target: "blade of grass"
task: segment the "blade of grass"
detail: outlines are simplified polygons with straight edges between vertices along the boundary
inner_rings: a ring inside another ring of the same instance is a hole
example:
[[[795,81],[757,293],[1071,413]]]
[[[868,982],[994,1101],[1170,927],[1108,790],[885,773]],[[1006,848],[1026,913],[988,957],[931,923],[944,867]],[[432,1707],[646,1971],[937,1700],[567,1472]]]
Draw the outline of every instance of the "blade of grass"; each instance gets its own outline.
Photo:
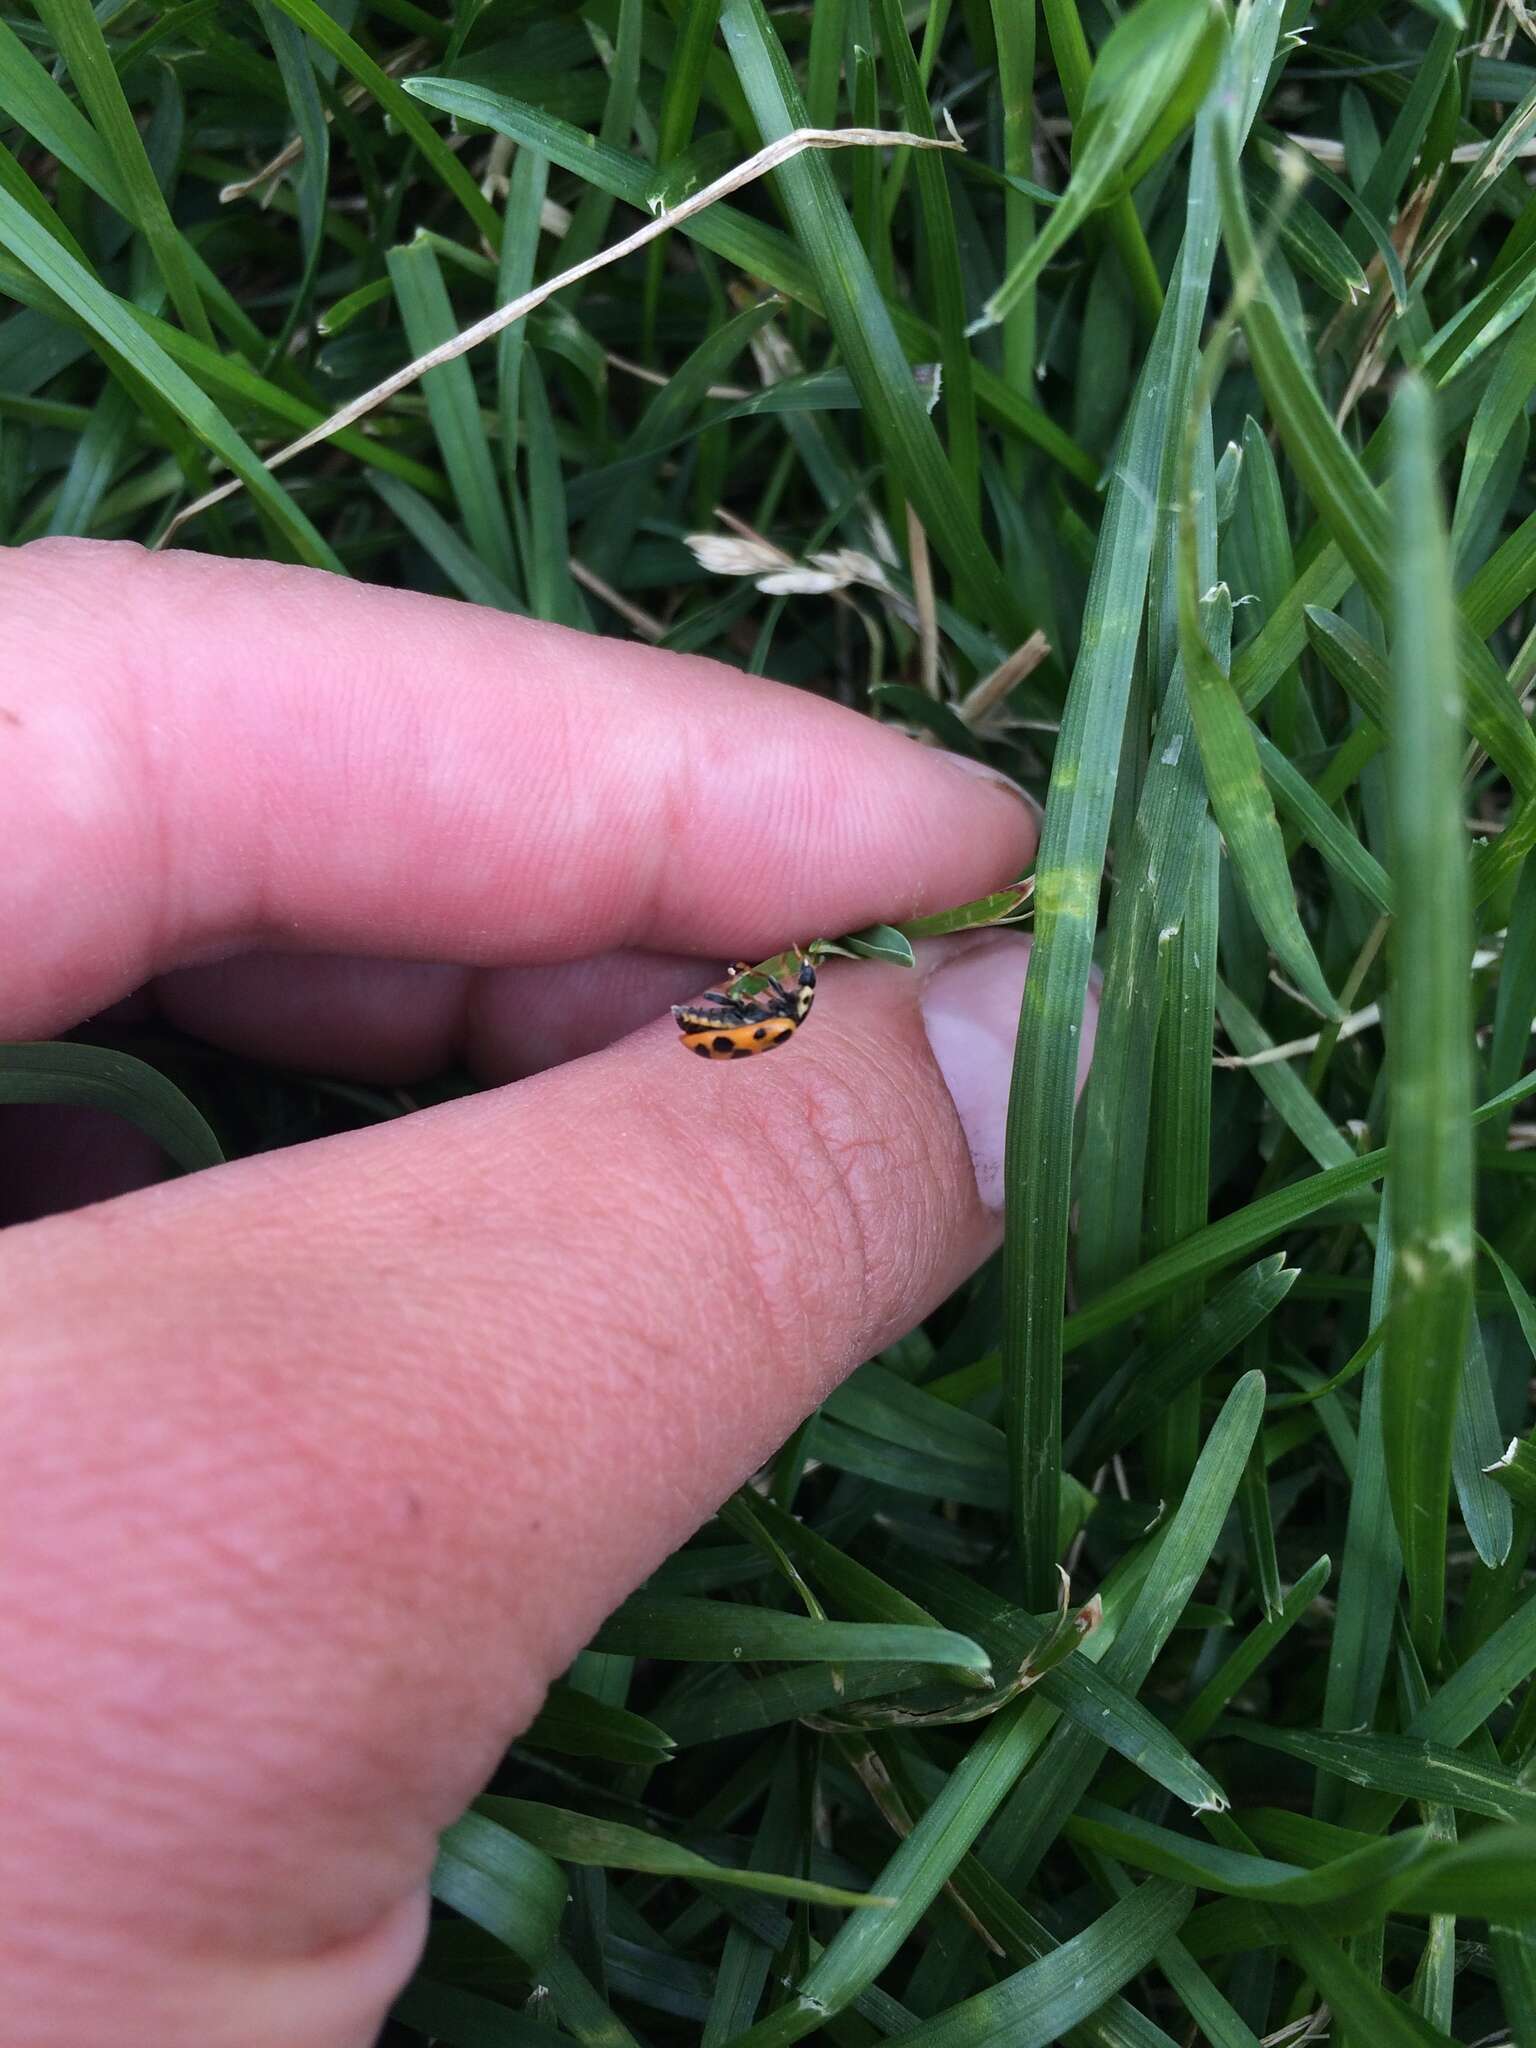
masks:
[[[1452,1471],[1456,1494],[1468,1535],[1481,1562],[1491,1570],[1499,1566],[1508,1556],[1515,1537],[1510,1497],[1486,1474],[1503,1447],[1478,1319],[1474,1315],[1469,1321],[1452,1447]]]
[[[514,587],[516,576],[511,530],[469,365],[461,358],[426,371],[420,380],[455,502],[476,557],[501,581]],[[456,333],[458,327],[435,250],[421,238],[386,252],[386,262],[412,355],[423,356]]]
[[[1471,1311],[1472,1250],[1471,1023],[1467,968],[1471,922],[1459,778],[1461,723],[1456,693],[1449,560],[1438,508],[1431,401],[1423,386],[1409,379],[1397,391],[1396,553],[1399,565],[1392,652],[1397,696],[1388,768],[1395,901],[1391,1140],[1402,1166],[1391,1178],[1397,1249],[1390,1319],[1383,1357],[1383,1429],[1388,1479],[1408,1583],[1412,1631],[1422,1659],[1433,1665],[1443,1629],[1446,1528],[1453,1427]]]
[[[1286,324],[1262,282],[1244,308],[1242,322],[1253,364],[1298,476],[1351,569],[1384,614],[1392,603],[1394,555],[1386,513],[1365,471],[1336,428]],[[1536,789],[1536,743],[1501,672],[1460,611],[1453,611],[1454,659],[1461,672],[1478,743],[1507,771],[1522,798]],[[1236,275],[1262,281],[1265,269],[1249,223],[1237,168],[1235,139],[1224,121],[1217,155],[1224,237]],[[1294,656],[1294,624],[1278,613],[1272,624],[1276,652],[1286,656],[1271,678],[1277,680]],[[1248,709],[1256,702],[1253,671],[1257,666],[1257,642],[1247,672],[1236,677],[1237,692]],[[1305,602],[1325,604],[1336,601],[1313,591]],[[1311,566],[1320,583],[1324,577],[1321,557]]]
[[[978,2041],[1006,2042],[1009,2048],[1049,2048],[1143,1968],[1187,1917],[1194,1898],[1193,1889],[1153,1880],[1130,1893],[1060,1948],[901,2037],[912,2048],[973,2048]]]
[[[876,1883],[881,1894],[897,1898],[899,1905],[879,1915],[862,1914],[844,1924],[779,2011],[737,2038],[741,2048],[784,2048],[820,2027],[875,1979],[906,1938],[1017,1777],[1037,1751],[1057,1712],[1027,1695],[990,1719],[919,1821],[880,1872]]]
[[[1247,1208],[1205,1227],[1181,1245],[1161,1254],[1067,1319],[1062,1331],[1066,1351],[1091,1341],[1148,1306],[1191,1273],[1212,1271],[1253,1251],[1292,1225],[1382,1178],[1390,1155],[1385,1147],[1250,1203]],[[1502,1112],[1506,1105],[1536,1090],[1536,1073],[1531,1073],[1472,1113],[1474,1126]]]
[[[1341,1166],[1357,1155],[1354,1148],[1327,1116],[1301,1077],[1284,1061],[1270,1060],[1252,1065],[1246,1071],[1293,1134],[1322,1168]],[[1274,1042],[1234,992],[1219,983],[1216,1000],[1222,1026],[1238,1053],[1250,1059],[1272,1046]]]
[[[701,0],[684,11],[671,64],[667,67],[657,125],[656,163],[662,171],[684,150],[695,125],[706,84],[710,56],[719,16],[719,0]],[[648,251],[641,342],[648,359],[653,353],[667,242],[659,241]],[[819,125],[831,125],[831,116],[823,122],[812,112]],[[509,205],[509,229],[516,217]],[[814,110],[817,101],[813,94],[808,101]]]
[[[1281,1912],[1263,1911],[1259,1917],[1260,1938],[1280,1939],[1313,1982],[1338,2021],[1348,2028],[1350,2042],[1370,2043],[1370,2048],[1449,2048],[1449,2039],[1372,1981],[1333,1941],[1331,1928],[1315,1914],[1287,1909]]]
[[[1152,1253],[1181,1241],[1206,1221],[1210,1178],[1212,1040],[1218,921],[1220,842],[1214,822],[1206,817],[1196,842],[1180,930],[1162,946],[1163,1000],[1158,1027],[1146,1217],[1146,1243]],[[1151,1483],[1162,1498],[1177,1498],[1187,1485],[1199,1451],[1200,1381],[1192,1377],[1165,1395],[1165,1403],[1148,1428],[1143,1447]],[[1158,1303],[1147,1319],[1147,1342],[1161,1348],[1177,1341],[1199,1317],[1206,1289],[1198,1278]]]
[[[923,228],[922,249],[929,276],[928,302],[932,305],[938,334],[949,461],[964,507],[971,518],[979,517],[980,454],[970,346],[966,337],[964,287],[959,246],[944,161],[934,153],[920,152],[911,159]],[[883,54],[894,75],[902,125],[919,134],[935,134],[927,97],[899,0],[874,0]]]
[[[509,182],[506,221],[501,244],[496,285],[497,303],[510,303],[525,294],[532,286],[537,259],[541,216],[547,192],[549,162],[541,152],[527,147],[517,150]],[[521,414],[520,376],[527,336],[527,323],[515,322],[502,333],[497,344],[497,409],[501,425],[502,472],[508,499],[515,512],[519,501],[517,474],[520,443],[518,425]],[[524,559],[525,577],[530,568]]]
[[[1110,906],[1096,1057],[1084,1092],[1078,1188],[1079,1210],[1077,1269],[1081,1290],[1091,1296],[1130,1270],[1140,1249],[1140,1219],[1160,991],[1157,962],[1164,935],[1182,916],[1196,850],[1202,841],[1208,807],[1198,750],[1194,742],[1182,664],[1176,660],[1157,720],[1155,744],[1147,764],[1127,854],[1118,860]],[[1224,591],[1210,601],[1204,627],[1219,661],[1229,658],[1232,612]]]
[[[71,534],[90,535],[100,501],[113,484],[132,441],[140,414],[123,385],[113,382],[83,428],[47,526],[49,535]]]
[[[430,503],[408,485],[391,476],[375,476],[370,481],[372,489],[411,536],[425,550],[460,596],[470,601],[515,614],[525,614],[527,610],[510,587],[482,562],[458,531]]]
[[[909,1626],[835,1622],[684,1597],[641,1594],[633,1595],[600,1629],[593,1646],[605,1651],[693,1661],[806,1659],[835,1662],[927,1663],[965,1667],[986,1674],[990,1663],[980,1645],[949,1632]]]
[[[1384,916],[1392,913],[1390,883],[1383,868],[1293,765],[1263,733],[1250,726],[1262,778],[1303,838],[1315,847],[1334,872],[1346,879],[1372,909]]]
[[[677,1748],[671,1737],[647,1719],[620,1706],[594,1698],[568,1684],[558,1682],[550,1688],[537,1716],[519,1740],[530,1746],[565,1755],[596,1757],[614,1763],[652,1766],[669,1761]]]
[[[1062,718],[1037,866],[1035,946],[1023,1001],[1008,1116],[1005,1161],[1008,1224],[1004,1252],[1003,1383],[1010,1452],[1014,1537],[1026,1606],[1048,1605],[1059,1514],[1063,1314],[1077,1044],[1141,615],[1146,599],[1162,478],[1173,470],[1189,403],[1215,252],[1212,140],[1208,116],[1196,125],[1185,236],[1159,325],[1141,375],[1106,504],[1085,607],[1082,642]],[[1256,7],[1245,19],[1230,60],[1236,77],[1257,60],[1266,70],[1280,21],[1273,7]]]
[[[1267,1616],[1214,1672],[1192,1702],[1175,1720],[1172,1731],[1183,1741],[1195,1747],[1203,1741],[1232,1700],[1249,1684],[1284,1638],[1305,1618],[1330,1576],[1330,1559],[1319,1558],[1286,1595],[1278,1611]],[[1108,1775],[1099,1790],[1107,1806],[1122,1803],[1131,1785],[1128,1775],[1119,1771]]]
[[[1177,613],[1179,642],[1195,735],[1200,748],[1210,800],[1250,908],[1268,942],[1309,1000],[1326,1016],[1337,1016],[1337,1006],[1298,914],[1281,832],[1260,766],[1256,737],[1226,674],[1202,632],[1200,554],[1194,506],[1194,455],[1202,404],[1196,404],[1195,419],[1186,431],[1180,468]],[[1199,386],[1202,399],[1219,381],[1228,330],[1225,324],[1208,348]],[[1256,272],[1238,275],[1232,319],[1258,283]]]
[[[651,493],[653,475],[666,449],[676,441],[695,412],[706,403],[710,389],[728,378],[732,365],[779,310],[776,301],[770,300],[748,307],[708,335],[652,398],[617,455],[617,463],[630,465],[585,523],[576,550],[582,562],[605,581],[619,578]]]
[[[774,1960],[775,1948],[742,1923],[733,1921],[725,1940],[709,2013],[701,2037],[701,2048],[717,2048],[750,2026],[763,1996]],[[750,1861],[753,1868],[768,1868],[788,1862],[799,1848],[802,1790],[799,1763],[799,1736],[797,1731],[785,1739],[768,1793],[763,1820],[754,1838]]]
[[[1511,1924],[1490,1923],[1489,1937],[1496,1979],[1503,1999],[1512,2040],[1519,2040],[1536,2032],[1536,1920],[1529,1919]]]
[[[1226,1803],[1220,1783],[1181,1745],[1170,1740],[1167,1729],[1089,1657],[1074,1656],[1039,1677],[1042,1696],[1061,1709],[1065,1716],[1106,1741],[1128,1764],[1193,1810]],[[994,1664],[1004,1670],[1033,1660],[1051,1625],[1020,1610],[937,1561],[903,1557],[895,1575],[920,1594],[951,1624],[975,1635],[992,1649]]]
[[[997,83],[1002,125],[1002,169],[1010,177],[1029,179],[1033,174],[1034,112],[1034,83],[1036,68],[1036,8],[1011,6],[1008,0],[990,0],[991,24],[996,47]],[[1016,389],[1032,388],[1036,355],[1036,298],[1032,290],[1022,293],[1002,323],[1004,377]],[[1035,200],[1013,183],[1004,190],[1004,270],[1015,268],[1035,234]],[[1017,486],[1024,467],[1023,451],[1015,445],[1009,448],[1010,480]]]
[[[543,1958],[537,1988],[546,1994],[559,2023],[586,2048],[641,2048],[641,2044],[565,1948],[557,1946]]]
[[[1274,1254],[1243,1273],[1177,1328],[1160,1350],[1132,1356],[1075,1424],[1068,1446],[1069,1461],[1085,1469],[1096,1468],[1153,1425],[1169,1400],[1228,1356],[1281,1305],[1297,1279],[1296,1269],[1285,1267],[1284,1254]]]
[[[1527,862],[1520,872],[1506,930],[1487,1065],[1487,1084],[1494,1093],[1506,1087],[1517,1077],[1527,1057],[1536,1010],[1536,862]],[[1509,1116],[1504,1114],[1490,1126],[1483,1143],[1502,1152],[1508,1140]]]
[[[184,327],[210,346],[214,342],[183,237],[175,225],[114,66],[100,25],[92,10],[69,6],[62,0],[37,0],[39,15],[48,28],[105,147],[110,150],[131,209],[129,216],[141,233]]]
[[[0,1103],[69,1105],[105,1110],[134,1124],[157,1142],[182,1171],[192,1172],[223,1163],[224,1155],[216,1135],[198,1109],[165,1075],[141,1060],[111,1048],[60,1041],[0,1046]]]
[[[740,1533],[759,1527],[840,1605],[851,1610],[854,1620],[886,1623],[910,1628],[941,1627],[935,1618],[880,1577],[770,1501],[740,1493],[721,1510],[722,1517]],[[959,1684],[976,1687],[986,1682],[971,1664],[961,1664],[950,1674]]]
[[[1258,1746],[1301,1758],[1352,1783],[1430,1805],[1440,1804],[1529,1827],[1536,1825],[1536,1792],[1524,1786],[1515,1772],[1491,1761],[1477,1760],[1444,1745],[1407,1737],[1272,1728],[1245,1722],[1244,1737]],[[1535,1870],[1529,1878],[1536,1892]]]
[[[257,13],[279,69],[302,154],[296,180],[296,194],[304,268],[281,330],[270,348],[267,367],[278,359],[310,305],[325,246],[327,201],[330,169],[330,128],[326,120],[310,50],[298,28],[269,0],[257,0]]]
[[[1493,373],[1484,389],[1466,443],[1451,524],[1451,554],[1458,559],[1500,455],[1518,419],[1523,417],[1536,382],[1536,304],[1527,310],[1499,352]]]
[[[690,1881],[737,1887],[777,1897],[801,1899],[829,1906],[879,1910],[892,1903],[887,1899],[764,1871],[721,1864],[647,1831],[582,1813],[519,1799],[487,1794],[476,1801],[473,1812],[562,1863],[638,1871]]]
[[[400,1995],[391,2009],[391,2019],[428,2035],[447,2048],[547,2048],[545,2023],[510,2010],[506,2005],[455,1985],[442,1984],[418,1974]]]
[[[620,0],[611,28],[590,23],[588,32],[596,39],[607,75],[607,86],[597,139],[603,145],[628,151],[634,135],[639,108],[640,34],[644,12],[640,0]],[[563,254],[572,267],[591,258],[605,239],[612,216],[613,198],[596,186],[589,186],[578,202],[565,233]]]
[[[483,1928],[535,1969],[547,1961],[555,1943],[566,1896],[565,1878],[553,1859],[483,1816],[470,1811],[443,1833],[431,1881],[432,1894]]]
[[[1081,649],[1062,718],[1036,871],[1035,946],[1024,996],[1008,1116],[1005,1174],[1008,1222],[1004,1259],[1003,1381],[1010,1450],[1014,1533],[1025,1606],[1048,1606],[1059,1515],[1061,1336],[1077,1047],[1136,644],[1135,626],[1144,607],[1155,524],[1156,489],[1169,435],[1181,434],[1215,242],[1192,198],[1190,227],[1135,399],[1105,507],[1087,600]],[[1208,160],[1198,138],[1192,182],[1209,175]]]
[[[525,450],[526,488],[514,501],[519,513],[519,543],[525,566],[532,615],[572,625],[589,623],[570,571],[571,549],[563,471],[558,450],[554,415],[538,350],[530,350],[523,359],[519,382]]]

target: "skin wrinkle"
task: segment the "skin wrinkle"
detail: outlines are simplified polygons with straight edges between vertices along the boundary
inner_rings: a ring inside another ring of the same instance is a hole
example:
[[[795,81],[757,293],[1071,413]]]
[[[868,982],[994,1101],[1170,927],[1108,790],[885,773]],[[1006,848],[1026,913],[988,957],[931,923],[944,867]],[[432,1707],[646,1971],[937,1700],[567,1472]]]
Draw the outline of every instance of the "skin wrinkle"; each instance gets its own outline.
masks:
[[[569,934],[570,947],[578,956],[628,943],[652,926],[676,849],[664,821],[670,797],[686,773],[686,747],[669,734],[662,743],[668,752],[648,762],[649,777],[639,777],[620,764],[617,775],[605,744],[602,710],[585,699],[554,697],[551,702],[552,725],[538,752],[537,765],[551,785],[547,791],[536,782],[529,793],[528,814],[546,816],[550,833],[562,843],[556,848],[527,847],[527,858],[543,878],[542,927]],[[588,859],[579,865],[569,862],[564,849],[572,840],[590,847]]]
[[[878,1089],[860,1090],[871,1078],[867,1069],[838,1076],[843,1084],[839,1096],[824,1095],[818,1087],[810,1090],[810,1132],[825,1151],[832,1200],[843,1200],[857,1245],[860,1315],[849,1349],[868,1355],[889,1335],[876,1305],[892,1298],[892,1276],[874,1248],[901,1246],[903,1259],[920,1271],[912,1249],[928,1250],[934,1239],[929,1227],[917,1228],[908,1175],[900,1170],[898,1149],[903,1139],[919,1151],[919,1131],[926,1119],[902,1114],[902,1107],[933,1096],[931,1063],[920,1069],[905,1047],[906,1057],[892,1060],[876,1077]],[[920,1186],[923,1197],[932,1192],[925,1181]]]
[[[156,601],[157,581],[122,575],[114,565],[98,616],[109,623],[84,689],[77,673],[70,682],[86,724],[110,720],[124,778],[124,810],[150,852],[141,861],[122,860],[117,871],[126,876],[152,874],[155,886],[125,898],[124,928],[138,927],[139,964],[133,979],[146,980],[158,962],[214,945],[227,946],[232,930],[260,930],[261,914],[242,913],[236,900],[193,907],[220,866],[208,857],[210,831],[221,838],[236,817],[244,845],[280,816],[281,795],[255,780],[266,754],[244,727],[247,708],[242,695],[217,672],[195,696],[167,685],[163,612]],[[209,762],[218,763],[218,806],[209,814]],[[97,673],[112,677],[117,687],[103,692],[94,682]],[[270,863],[251,861],[258,878]],[[51,619],[39,635],[46,646]],[[224,726],[239,727],[225,738]]]
[[[146,614],[138,592],[130,586],[122,595],[125,605],[103,663],[115,663],[121,687],[107,694],[107,711],[117,722],[117,744],[126,770],[125,809],[136,821],[147,854],[140,862],[123,861],[122,874],[150,873],[156,885],[126,906],[125,927],[140,925],[140,962],[135,979],[142,981],[154,972],[154,963],[207,936],[197,932],[190,911],[190,881],[199,866],[177,858],[188,839],[187,817],[200,803],[193,787],[210,757],[207,740],[180,694],[166,691],[157,619]],[[228,777],[221,788],[221,804],[260,819],[265,807],[240,803]],[[237,773],[247,772],[253,756],[247,748],[230,750]],[[81,693],[82,709],[99,717],[101,691]],[[221,921],[216,916],[207,921],[215,932]],[[208,694],[216,697],[220,687],[215,681]]]
[[[65,686],[46,696],[40,709],[29,705],[27,721],[14,744],[0,746],[0,774],[8,788],[3,810],[9,820],[27,820],[26,829],[7,834],[7,860],[0,881],[0,903],[10,903],[15,930],[26,931],[100,892],[112,901],[124,892],[123,878],[135,872],[112,747],[95,724],[76,707]],[[51,841],[74,837],[82,816],[111,819],[110,836],[88,866],[73,865],[60,874],[46,856]],[[108,919],[114,958],[125,987],[134,979],[140,951],[122,939],[132,920]]]
[[[803,1097],[804,1118],[795,1134],[798,1143],[791,1155],[775,1127],[774,1136],[794,1183],[795,1217],[805,1240],[801,1258],[784,1261],[789,1270],[814,1266],[848,1325],[849,1342],[836,1345],[840,1356],[865,1351],[874,1320],[870,1310],[875,1274],[867,1216],[870,1189],[861,1172],[846,1177],[844,1170],[850,1156],[845,1143],[851,1112],[858,1116],[852,1097],[852,1079],[836,1067],[819,1066],[808,1078]],[[807,1351],[815,1353],[815,1321],[804,1332]],[[838,1266],[828,1273],[828,1247],[835,1247]]]

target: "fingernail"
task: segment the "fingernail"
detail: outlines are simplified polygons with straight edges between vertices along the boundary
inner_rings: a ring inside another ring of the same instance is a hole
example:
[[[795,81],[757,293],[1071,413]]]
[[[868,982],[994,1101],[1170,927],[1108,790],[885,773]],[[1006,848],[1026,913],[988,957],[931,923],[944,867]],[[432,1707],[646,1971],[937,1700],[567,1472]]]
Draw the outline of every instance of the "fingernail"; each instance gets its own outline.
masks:
[[[955,941],[956,953],[933,970],[920,995],[921,1013],[931,1049],[953,1101],[970,1151],[982,1203],[995,1212],[1003,1207],[1005,1127],[1020,1009],[1032,948],[1030,937],[997,932],[973,942]],[[1077,1087],[1081,1091],[1091,1058],[1098,1013],[1097,986],[1090,987],[1078,1042]]]
[[[1043,817],[1042,808],[1038,800],[1021,785],[989,764],[957,752],[943,750],[941,757],[971,777],[988,782],[1012,794],[1027,807],[1038,823]]]

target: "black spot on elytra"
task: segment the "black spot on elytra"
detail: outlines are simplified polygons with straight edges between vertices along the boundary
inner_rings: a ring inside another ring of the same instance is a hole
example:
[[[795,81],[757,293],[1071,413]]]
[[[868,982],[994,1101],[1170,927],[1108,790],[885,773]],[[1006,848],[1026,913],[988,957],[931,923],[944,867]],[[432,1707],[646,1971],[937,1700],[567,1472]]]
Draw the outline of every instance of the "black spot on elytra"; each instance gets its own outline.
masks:
[[[720,1035],[713,1040],[713,1045],[715,1050],[722,1053],[730,1052],[734,1050],[732,1041],[728,1036]]]
[[[767,1035],[765,1027],[759,1027],[753,1034],[755,1040],[760,1041]]]
[[[708,1046],[702,1043],[696,1043],[690,1048],[698,1055],[709,1059],[710,1055]]]

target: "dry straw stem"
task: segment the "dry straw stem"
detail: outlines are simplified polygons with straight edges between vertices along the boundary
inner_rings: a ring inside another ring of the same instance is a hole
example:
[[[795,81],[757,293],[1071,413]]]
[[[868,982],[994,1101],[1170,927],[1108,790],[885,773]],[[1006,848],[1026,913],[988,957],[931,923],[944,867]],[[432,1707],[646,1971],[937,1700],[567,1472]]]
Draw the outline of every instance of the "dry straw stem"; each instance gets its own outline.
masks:
[[[1338,171],[1347,168],[1345,144],[1341,139],[1318,137],[1300,133],[1288,133],[1286,139],[1327,168]],[[1452,166],[1461,167],[1475,163],[1485,156],[1488,146],[1486,142],[1456,144],[1449,153],[1447,160]],[[1526,136],[1500,155],[1499,162],[1500,169],[1515,161],[1536,158],[1536,138]]]
[[[921,684],[927,695],[936,700],[941,696],[939,671],[940,657],[936,600],[926,532],[914,509],[909,504],[907,512],[908,542],[919,637]]]
[[[623,259],[691,217],[804,152],[849,147],[902,147],[963,152],[963,143],[904,131],[854,126],[840,129],[800,128],[769,143],[704,188],[656,216],[632,234],[530,290],[404,366],[265,460],[269,473],[367,416],[429,371],[454,360],[496,336],[565,287]],[[243,488],[237,477],[202,496],[177,514],[154,544],[163,548],[183,525]]]
[[[261,203],[266,205],[281,175],[304,157],[306,145],[302,136],[295,135],[269,160],[249,176],[226,184],[220,188],[218,196],[222,205],[232,204],[257,192],[264,186],[270,189],[262,194]],[[379,66],[386,76],[397,77],[426,54],[428,46],[424,39],[415,39]],[[371,98],[367,85],[355,81],[341,90],[340,105],[349,109],[365,105]],[[324,119],[329,126],[334,116],[325,108]]]
[[[1051,654],[1051,643],[1043,630],[1037,629],[992,671],[977,682],[955,708],[960,718],[975,730],[1018,683],[1042,664]]]

